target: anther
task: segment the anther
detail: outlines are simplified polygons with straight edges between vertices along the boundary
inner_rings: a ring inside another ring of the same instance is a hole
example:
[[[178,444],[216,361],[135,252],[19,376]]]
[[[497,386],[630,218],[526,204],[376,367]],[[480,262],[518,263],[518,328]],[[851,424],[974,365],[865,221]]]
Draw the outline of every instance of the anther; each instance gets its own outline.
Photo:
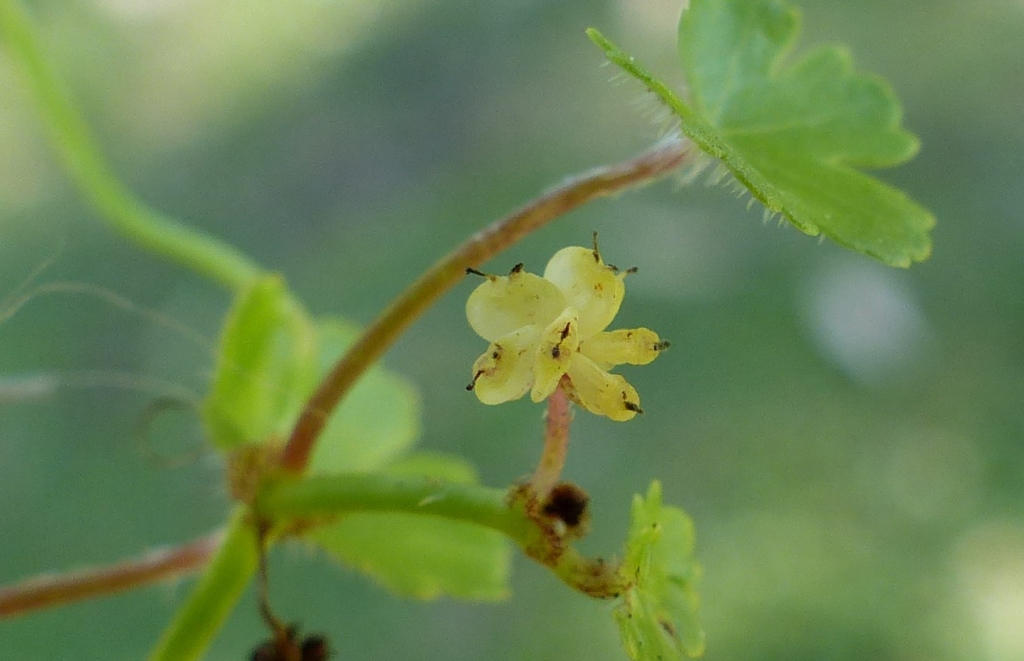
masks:
[[[638,414],[643,414],[644,412],[638,404],[628,401],[624,401],[624,407],[628,410],[634,412]]]
[[[465,388],[468,392],[473,390],[478,379],[484,374],[484,370],[479,370],[473,377],[472,381]]]
[[[519,273],[523,270],[524,266],[524,264],[522,263],[518,263],[511,269],[510,274],[511,275]]]
[[[652,348],[656,351],[663,351],[671,346],[670,342],[666,340],[662,340],[654,344]]]
[[[487,278],[493,277],[474,268],[470,267],[466,267],[465,272],[469,274],[475,275]]]

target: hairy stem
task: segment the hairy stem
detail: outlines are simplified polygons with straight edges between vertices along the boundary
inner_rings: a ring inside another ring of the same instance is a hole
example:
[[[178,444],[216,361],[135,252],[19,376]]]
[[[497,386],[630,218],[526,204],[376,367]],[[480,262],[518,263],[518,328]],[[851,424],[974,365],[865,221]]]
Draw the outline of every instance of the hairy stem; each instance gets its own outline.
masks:
[[[145,248],[210,278],[233,290],[240,290],[261,271],[250,259],[228,244],[190,228],[150,207],[136,197],[118,178],[104,158],[86,123],[75,107],[71,96],[45,55],[29,16],[18,0],[0,0],[0,36],[22,69],[36,99],[55,146],[73,180],[99,213],[102,220],[114,230]]]
[[[563,388],[558,387],[548,400],[548,405],[545,423],[544,447],[540,460],[530,482],[538,500],[543,502],[554,486],[559,482],[566,459],[569,442],[569,430],[572,418],[571,404]]]
[[[255,519],[284,525],[320,520],[352,512],[401,512],[473,523],[500,532],[521,547],[525,554],[547,567],[569,587],[599,599],[618,596],[624,584],[614,564],[583,556],[565,540],[555,524],[538,517],[534,493],[439,482],[434,478],[355,473],[283,481],[266,487],[253,504],[254,513],[237,507],[225,532],[214,534],[175,548],[108,567],[53,577],[40,578],[0,589],[0,619],[125,590],[194,572],[205,566],[205,572],[149,657],[150,661],[187,661],[200,658],[259,567],[259,552]]]
[[[90,568],[65,574],[40,576],[12,585],[0,588],[0,619],[23,615],[36,610],[70,604],[77,601],[113,594],[156,582],[175,578],[200,570],[214,552],[222,539],[219,532],[176,547],[151,552],[142,557],[102,567]]]
[[[472,236],[435,264],[397,298],[366,330],[323,380],[307,403],[292,431],[282,457],[282,467],[298,474],[306,468],[316,442],[332,411],[360,377],[390,346],[410,324],[442,295],[461,280],[468,268],[474,268],[546,224],[593,199],[651,182],[669,173],[687,161],[692,151],[689,143],[672,139],[622,163],[597,169],[572,178]]]
[[[428,477],[395,476],[366,473],[350,473],[283,481],[265,488],[253,505],[255,513],[262,519],[284,522],[315,521],[352,512],[402,512],[472,523],[501,532],[520,546],[527,555],[548,567],[564,582],[575,589],[598,598],[616,597],[623,587],[615,565],[583,556],[568,544],[555,523],[541,520],[535,511],[536,499],[520,490],[510,493],[506,490],[454,483],[443,483]]]
[[[259,518],[278,522],[330,516],[359,511],[401,511],[474,523],[496,530],[514,538],[523,536],[525,521],[506,505],[506,490],[444,482],[428,477],[395,476],[372,473],[347,473],[287,480],[264,489],[254,502],[253,509]]]
[[[194,661],[201,658],[212,639],[221,628],[258,568],[258,550],[256,532],[245,507],[238,506],[233,514],[222,541],[185,603],[179,610],[149,657],[149,661]]]

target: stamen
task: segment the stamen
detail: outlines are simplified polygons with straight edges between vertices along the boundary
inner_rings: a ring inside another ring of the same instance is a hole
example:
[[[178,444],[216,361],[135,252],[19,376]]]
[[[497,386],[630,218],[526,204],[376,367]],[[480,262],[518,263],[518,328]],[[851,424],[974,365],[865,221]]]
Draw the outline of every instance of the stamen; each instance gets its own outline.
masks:
[[[465,271],[467,275],[470,274],[491,279],[494,277],[471,267],[466,267]]]
[[[666,340],[661,340],[653,345],[653,349],[656,351],[663,351],[671,346],[670,342]]]
[[[627,400],[627,394],[624,390],[621,394],[623,399],[623,404],[626,410],[628,410],[638,414],[643,414],[644,412],[637,403],[632,402]]]
[[[522,263],[518,263],[511,269],[510,274],[511,275],[519,273],[523,270],[524,266],[524,264]]]
[[[600,253],[598,245],[598,233],[595,229],[593,232],[593,255],[596,262],[600,262],[601,260]]]
[[[473,377],[472,381],[465,388],[468,392],[473,390],[478,379],[484,374],[484,370],[479,370]]]
[[[550,353],[553,358],[558,359],[561,355],[561,350],[560,346],[562,341],[566,340],[571,330],[571,326],[572,322],[567,322],[564,328],[560,332],[560,338],[559,343],[552,347]]]

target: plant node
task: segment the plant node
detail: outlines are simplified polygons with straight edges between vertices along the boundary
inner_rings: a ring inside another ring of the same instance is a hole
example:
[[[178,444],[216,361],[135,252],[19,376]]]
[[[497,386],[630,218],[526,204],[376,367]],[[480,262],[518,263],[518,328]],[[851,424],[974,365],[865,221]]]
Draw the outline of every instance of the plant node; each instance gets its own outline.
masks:
[[[555,486],[544,500],[540,507],[541,514],[565,525],[565,537],[576,539],[584,537],[589,531],[590,515],[588,508],[589,502],[589,496],[581,487],[570,482],[561,482]]]
[[[226,464],[226,475],[229,492],[233,499],[248,504],[252,503],[269,474],[276,472],[279,466],[281,446],[274,442],[246,444],[236,449],[228,456]]]

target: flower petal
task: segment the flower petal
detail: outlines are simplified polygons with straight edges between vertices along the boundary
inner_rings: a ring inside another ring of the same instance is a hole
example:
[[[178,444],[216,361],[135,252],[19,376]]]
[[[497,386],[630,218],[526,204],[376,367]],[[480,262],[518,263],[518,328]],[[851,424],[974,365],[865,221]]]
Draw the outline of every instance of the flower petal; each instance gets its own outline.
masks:
[[[515,269],[509,276],[490,276],[472,292],[467,301],[466,308],[467,319],[475,332],[488,341],[494,342],[520,328],[533,325],[546,326],[566,308],[565,297],[554,284],[536,275]]]
[[[539,333],[535,326],[527,326],[511,333],[492,343],[486,352],[477,359],[473,366],[473,380],[468,388],[474,390],[479,400],[486,404],[497,404],[520,398],[529,390],[533,382],[533,367],[535,356],[535,350]]]
[[[624,329],[610,332],[602,332],[588,338],[580,345],[580,352],[605,369],[622,364],[644,365],[650,363],[668,346],[667,342],[662,341],[656,333],[646,328]]]
[[[616,273],[615,269],[605,264],[596,250],[579,247],[567,247],[557,252],[547,264],[543,278],[554,283],[563,293],[569,306],[579,309],[579,331],[581,339],[585,339],[603,330],[611,323],[618,311],[624,295],[624,287],[622,275]]]
[[[557,387],[561,378],[565,373],[578,347],[578,311],[571,307],[565,309],[540,335],[536,353],[534,372],[535,380],[531,393],[531,399],[535,402],[539,402],[550,396]]]
[[[641,411],[637,392],[622,376],[608,373],[584,355],[577,353],[573,357],[567,373],[573,385],[569,393],[570,398],[592,413],[604,415],[615,421],[628,421]]]

